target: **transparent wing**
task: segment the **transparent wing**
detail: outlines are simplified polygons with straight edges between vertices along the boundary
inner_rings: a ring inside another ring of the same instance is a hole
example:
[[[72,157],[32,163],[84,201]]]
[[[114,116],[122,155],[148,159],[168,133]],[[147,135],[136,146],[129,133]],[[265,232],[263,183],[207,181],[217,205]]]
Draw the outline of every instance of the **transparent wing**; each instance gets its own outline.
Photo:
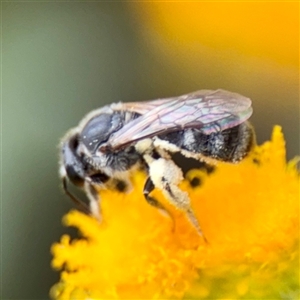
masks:
[[[182,96],[145,102],[127,103],[122,103],[122,109],[138,113],[142,115],[125,125],[123,128],[111,136],[108,141],[106,146],[112,149],[117,149],[133,142],[160,134],[190,128],[196,128],[202,130],[204,134],[209,134],[220,131],[239,125],[250,117],[252,113],[251,100],[241,95],[223,90],[218,90],[214,91],[208,90],[202,90]]]

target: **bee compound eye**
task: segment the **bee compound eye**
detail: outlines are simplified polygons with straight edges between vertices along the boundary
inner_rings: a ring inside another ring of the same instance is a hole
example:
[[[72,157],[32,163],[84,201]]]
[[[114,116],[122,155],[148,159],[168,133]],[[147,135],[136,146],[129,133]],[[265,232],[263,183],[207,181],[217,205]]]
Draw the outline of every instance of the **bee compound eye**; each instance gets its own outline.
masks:
[[[82,130],[80,136],[80,140],[91,153],[95,153],[99,148],[99,146],[104,144],[109,138],[112,133],[116,131],[121,127],[122,123],[118,112],[114,114],[102,113],[92,118],[85,126]],[[105,151],[105,147],[102,146],[101,150]]]
[[[67,165],[65,169],[68,177],[71,182],[76,186],[82,187],[84,184],[84,180],[78,173],[72,165]]]
[[[100,172],[89,176],[93,183],[104,183],[108,181],[109,180],[109,176],[105,175],[107,174],[101,173]]]

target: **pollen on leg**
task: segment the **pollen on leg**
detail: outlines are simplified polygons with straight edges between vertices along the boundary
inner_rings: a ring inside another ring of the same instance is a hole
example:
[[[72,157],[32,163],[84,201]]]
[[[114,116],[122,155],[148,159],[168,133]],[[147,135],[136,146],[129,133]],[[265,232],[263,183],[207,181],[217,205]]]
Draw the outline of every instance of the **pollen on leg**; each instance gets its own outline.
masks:
[[[183,175],[182,172],[179,167],[175,165],[173,161],[161,158],[157,160],[154,160],[150,165],[149,174],[153,181],[154,185],[162,189],[163,189],[163,181],[171,182],[172,184],[176,184],[180,183],[183,179]]]

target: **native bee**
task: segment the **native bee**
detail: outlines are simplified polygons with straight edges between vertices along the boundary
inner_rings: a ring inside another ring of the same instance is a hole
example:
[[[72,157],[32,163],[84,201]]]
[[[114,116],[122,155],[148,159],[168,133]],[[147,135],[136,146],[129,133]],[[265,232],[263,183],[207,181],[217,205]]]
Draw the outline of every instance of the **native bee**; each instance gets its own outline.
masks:
[[[241,95],[223,90],[202,90],[177,97],[141,102],[123,103],[115,103],[95,110],[86,115],[77,127],[70,130],[62,139],[61,146],[60,173],[66,193],[87,212],[99,217],[101,216],[97,188],[116,188],[120,190],[124,189],[128,180],[128,173],[137,166],[143,166],[148,174],[143,193],[149,204],[164,209],[161,203],[149,195],[154,188],[161,189],[167,200],[177,208],[185,212],[188,218],[202,236],[201,227],[192,210],[188,194],[180,189],[178,185],[183,179],[182,171],[171,158],[171,154],[178,152],[187,157],[210,163],[218,161],[224,161],[234,163],[238,162],[246,156],[254,143],[254,135],[252,127],[247,120],[252,114],[251,100]],[[82,187],[90,200],[88,208],[69,192],[67,186],[67,179],[77,186]]]

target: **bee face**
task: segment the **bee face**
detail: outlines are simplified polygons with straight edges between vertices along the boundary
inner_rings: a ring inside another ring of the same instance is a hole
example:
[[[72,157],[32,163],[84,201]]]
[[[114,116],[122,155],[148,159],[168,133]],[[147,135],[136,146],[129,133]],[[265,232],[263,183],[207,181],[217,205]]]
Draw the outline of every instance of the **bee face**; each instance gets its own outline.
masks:
[[[65,183],[67,178],[75,185],[84,188],[91,202],[98,202],[98,194],[92,191],[97,187],[113,187],[123,186],[128,180],[128,173],[137,165],[143,167],[148,171],[149,177],[145,184],[144,193],[146,200],[151,204],[163,208],[149,195],[154,188],[160,188],[173,205],[186,212],[187,216],[201,234],[200,226],[191,209],[188,197],[183,192],[179,190],[178,185],[182,179],[182,173],[172,160],[170,154],[179,152],[185,156],[209,162],[224,161],[235,163],[246,156],[254,142],[254,136],[252,128],[247,120],[252,113],[251,103],[249,99],[238,94],[220,90],[214,91],[202,90],[194,93],[177,97],[144,102],[111,104],[100,109],[93,111],[84,118],[76,128],[70,130],[63,139],[61,145],[61,176]]]
[[[85,178],[85,174],[84,170],[85,168],[83,162],[78,155],[77,152],[79,145],[79,138],[77,133],[74,134],[68,137],[68,139],[63,142],[61,149],[62,150],[63,164],[61,167],[62,172],[65,173],[69,180],[75,185],[81,187],[84,185]]]

